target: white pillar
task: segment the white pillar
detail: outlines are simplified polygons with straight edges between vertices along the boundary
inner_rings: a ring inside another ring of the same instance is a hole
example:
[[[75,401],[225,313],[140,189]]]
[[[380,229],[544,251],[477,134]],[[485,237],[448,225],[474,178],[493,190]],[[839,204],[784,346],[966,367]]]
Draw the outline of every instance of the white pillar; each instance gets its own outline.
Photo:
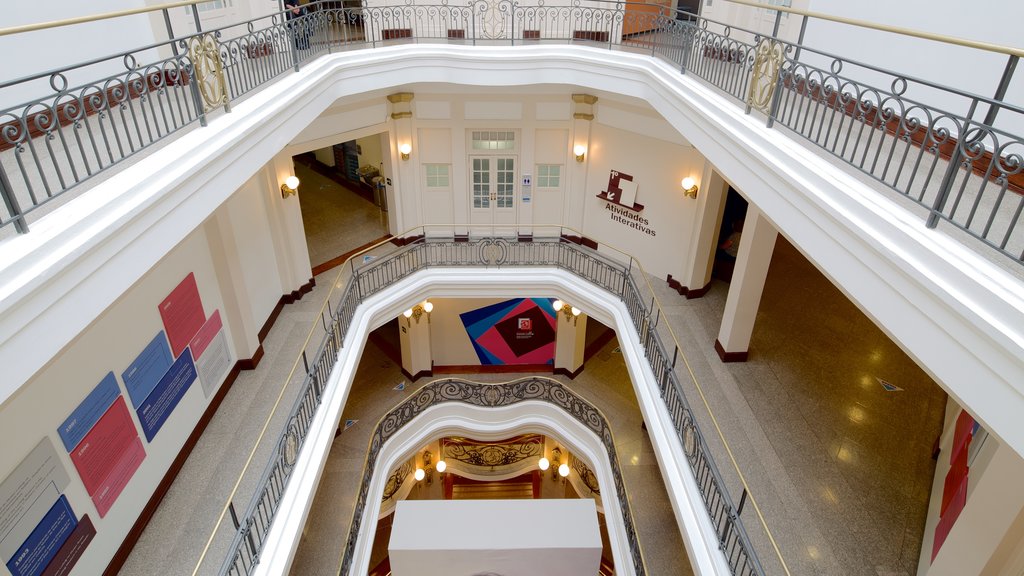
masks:
[[[710,162],[705,162],[697,199],[697,212],[691,235],[691,249],[686,262],[683,276],[678,280],[687,298],[695,298],[703,295],[710,283],[716,249],[719,243],[718,237],[722,215],[729,185],[714,169]]]
[[[776,228],[765,218],[756,206],[750,203],[745,220],[736,263],[728,295],[718,338],[715,343],[715,348],[722,360],[726,362],[746,360],[757,311],[778,233]]]
[[[559,312],[556,319],[556,340],[554,362],[554,373],[566,375],[570,378],[575,378],[583,368],[586,339],[587,316],[582,313],[576,317],[566,318],[564,314]]]
[[[264,183],[266,187],[268,217],[282,285],[285,289],[297,290],[312,281],[312,274],[299,200],[297,195],[282,197],[280,186],[287,177],[294,175],[294,166],[291,157],[286,153],[280,153],[274,157],[268,166]],[[302,183],[300,182],[298,195],[302,195]]]
[[[413,381],[422,376],[432,376],[431,326],[429,314],[423,312],[417,320],[416,316],[407,318],[403,315],[398,318],[403,375]]]
[[[393,163],[395,178],[393,183],[395,187],[395,205],[390,208],[396,212],[398,227],[394,232],[398,234],[422,223],[422,212],[419,205],[418,150],[412,118],[412,101],[415,95],[409,91],[390,95],[386,98],[390,101],[392,131],[393,137],[391,156],[395,159]],[[408,157],[404,159],[400,150],[407,145],[410,150]]]
[[[217,212],[203,224],[220,291],[223,296],[223,315],[222,322],[227,326],[236,359],[253,359],[253,364],[257,363],[262,354],[256,352],[260,348],[259,333],[262,326],[252,315],[251,297],[247,288],[234,232],[225,205],[220,208]]]
[[[573,127],[569,143],[567,170],[570,176],[563,214],[565,214],[563,221],[564,225],[582,231],[584,224],[584,211],[587,194],[587,182],[591,144],[591,125],[594,118],[593,107],[597,100],[596,96],[585,94],[573,94]],[[576,160],[574,149],[578,144],[586,149],[582,163]]]

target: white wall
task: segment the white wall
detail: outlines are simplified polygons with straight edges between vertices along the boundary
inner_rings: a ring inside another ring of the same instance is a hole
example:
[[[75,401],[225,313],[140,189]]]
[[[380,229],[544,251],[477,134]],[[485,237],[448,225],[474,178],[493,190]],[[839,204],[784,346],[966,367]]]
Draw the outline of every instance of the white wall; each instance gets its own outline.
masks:
[[[206,233],[199,228],[168,254],[140,281],[126,292],[67,348],[59,354],[14,397],[0,407],[0,436],[5,440],[0,455],[0,478],[6,477],[25,455],[44,437],[51,438],[71,482],[65,492],[77,517],[88,514],[96,529],[96,535],[75,567],[74,574],[101,574],[213,397],[206,397],[199,379],[193,383],[151,443],[146,441],[120,375],[163,327],[157,305],[190,273],[194,273],[206,317],[218,310],[223,312],[224,302],[210,256]],[[57,433],[58,427],[110,370],[115,373],[146,452],[145,459],[105,517],[101,519]],[[225,325],[229,343],[231,326]]]
[[[934,536],[944,489],[944,481],[949,468],[955,421],[962,408],[951,398],[947,406],[945,424],[940,443],[940,452],[933,482],[918,571],[918,576],[957,576],[967,574],[1009,574],[1010,551],[1020,548],[1020,518],[1024,511],[1024,459],[1010,448],[991,436],[987,438],[968,472],[966,504],[955,521],[933,562],[932,557]],[[1021,558],[1015,558],[1019,569]]]
[[[584,234],[588,237],[610,245],[636,257],[648,272],[659,278],[665,278],[668,273],[680,278],[690,247],[691,232],[696,216],[697,202],[683,196],[679,181],[688,176],[699,180],[703,167],[703,158],[691,147],[660,141],[633,132],[606,126],[600,122],[606,106],[601,108],[592,128],[590,147],[587,156],[587,177],[584,198]],[[645,207],[635,216],[642,219],[637,222],[622,214],[623,209],[610,210],[611,204],[596,195],[607,190],[609,175],[614,170],[631,175],[638,186],[636,201]],[[643,228],[638,229],[613,218],[614,214]]]
[[[0,82],[11,80],[76,63],[119,53],[129,49],[154,43],[164,36],[155,36],[147,15],[135,15],[120,18],[11,35],[0,36],[0,54],[4,54],[3,70],[0,74]],[[6,2],[3,9],[2,27],[25,25],[143,7],[145,0],[94,0],[86,3],[76,0],[57,0],[44,4],[29,2]],[[0,111],[53,93],[47,77],[39,81],[0,90]],[[66,73],[69,88],[107,76],[126,72],[120,58]],[[140,63],[153,62],[157,56],[153,50],[137,56]]]
[[[238,259],[244,278],[244,283],[249,296],[251,317],[255,320],[257,327],[261,327],[284,293],[295,288],[282,286],[274,253],[274,246],[268,214],[267,195],[256,178],[250,180],[231,197],[224,208],[230,219],[236,242]]]

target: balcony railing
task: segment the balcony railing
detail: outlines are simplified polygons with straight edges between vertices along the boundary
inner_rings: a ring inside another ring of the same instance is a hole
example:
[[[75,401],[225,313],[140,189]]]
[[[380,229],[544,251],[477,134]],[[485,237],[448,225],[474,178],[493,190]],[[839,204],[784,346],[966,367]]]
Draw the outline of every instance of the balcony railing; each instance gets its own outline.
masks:
[[[533,4],[508,0],[477,0],[463,4],[410,2],[401,5],[344,7],[342,2],[323,0],[309,4],[304,14],[279,13],[0,84],[0,101],[6,87],[49,85],[40,97],[0,112],[0,231],[9,226],[26,233],[32,213],[68,190],[196,122],[205,125],[210,115],[230,110],[231,103],[293,68],[297,70],[313,59],[332,52],[409,42],[442,42],[472,45],[533,45],[541,43],[567,43],[643,52],[671,62],[684,74],[695,76],[765,117],[768,126],[778,125],[920,206],[929,228],[943,220],[1021,264],[1024,259],[1024,139],[1001,126],[1024,126],[1024,109],[1003,100],[1022,50],[962,42],[963,46],[999,51],[1009,58],[993,98],[946,86],[750,30],[746,30],[656,5],[598,0],[559,0]],[[86,73],[93,65],[115,63],[124,70],[83,84],[69,85],[68,77]],[[785,12],[808,14],[780,7],[767,7],[779,17]]]
[[[581,244],[581,237],[573,230],[563,229],[561,235],[547,238],[534,237],[531,242],[517,242],[515,238],[488,237],[462,242],[434,230],[418,229],[406,235],[398,248],[385,243],[368,251],[376,257],[366,262],[360,255],[353,256],[341,270],[288,381],[295,382],[294,374],[302,374],[295,401],[287,418],[275,418],[281,427],[270,447],[269,462],[244,513],[239,517],[231,501],[224,509],[230,512],[235,534],[219,574],[244,575],[254,571],[296,460],[339,354],[357,309],[364,300],[421,270],[437,267],[550,267],[565,270],[620,298],[628,311],[699,490],[705,508],[718,537],[720,550],[735,576],[766,575],[741,516],[748,498],[756,513],[759,546],[774,553],[772,574],[790,573],[735,461],[729,472],[737,479],[738,503],[728,489],[699,423],[717,427],[709,409],[695,412],[683,390],[690,385],[703,400],[703,393],[687,367],[688,362],[668,324],[660,322],[662,313],[642,267],[633,258],[604,244],[593,250]],[[640,575],[645,572],[617,468],[613,472],[633,557],[630,561]],[[348,562],[360,528],[357,522],[346,540],[345,557]],[[367,478],[358,496],[360,502],[366,499]],[[226,536],[219,525],[210,539]],[[194,573],[198,573],[203,562],[201,557]],[[322,335],[317,345],[314,334]]]

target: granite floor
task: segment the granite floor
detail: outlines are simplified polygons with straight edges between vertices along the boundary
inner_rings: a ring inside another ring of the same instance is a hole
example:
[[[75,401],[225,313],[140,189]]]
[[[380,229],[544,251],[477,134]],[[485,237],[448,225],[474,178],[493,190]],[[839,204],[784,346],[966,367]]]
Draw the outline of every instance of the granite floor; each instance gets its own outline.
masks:
[[[732,451],[791,574],[907,576],[915,573],[934,466],[930,447],[939,433],[946,394],[792,246],[780,238],[768,277],[747,362],[723,364],[713,350],[729,285],[715,279],[705,297],[687,300],[669,289],[664,280],[650,279],[657,297]],[[125,564],[123,574],[192,574],[215,526],[219,526],[197,574],[215,574],[230,541],[231,517],[219,515],[282,388],[281,406],[289,407],[298,383],[287,378],[311,324],[315,322],[335,272],[318,275],[315,291],[284,309],[264,343],[265,356],[256,370],[241,373]],[[641,432],[636,402],[613,342],[589,360],[581,376],[569,383],[619,423],[616,438],[641,542],[651,575],[689,573],[646,435]],[[328,514],[315,514],[306,528],[294,574],[336,574],[341,541],[351,519],[351,487],[361,470],[372,416],[402,399],[393,388],[402,378],[396,365],[376,347],[368,344],[343,418],[361,421],[336,438],[317,497]],[[683,382],[730,492],[737,501],[743,488],[691,384]],[[741,516],[768,574],[785,574],[749,500]],[[235,495],[236,507],[243,509],[272,448],[260,445]],[[354,236],[332,249],[342,253],[366,242]],[[305,183],[318,177],[296,167]],[[329,224],[341,230],[355,229],[344,222]],[[883,381],[900,389],[886,392]]]

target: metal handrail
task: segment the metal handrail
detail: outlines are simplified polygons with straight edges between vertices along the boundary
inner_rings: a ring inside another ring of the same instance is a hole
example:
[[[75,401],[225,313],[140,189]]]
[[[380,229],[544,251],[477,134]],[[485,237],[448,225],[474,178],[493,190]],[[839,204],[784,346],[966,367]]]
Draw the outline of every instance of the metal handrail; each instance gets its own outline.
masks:
[[[66,69],[48,72],[52,95],[0,112],[0,150],[14,146],[17,171],[7,175],[0,168],[0,229],[11,224],[21,233],[29,231],[26,216],[59,195],[197,121],[204,126],[210,113],[230,112],[230,104],[279,76],[339,47],[373,47],[405,38],[520,44],[549,39],[642,50],[678,65],[681,72],[703,80],[766,116],[768,127],[778,124],[926,209],[928,228],[944,220],[1021,264],[1024,258],[1024,139],[995,125],[998,113],[1024,123],[1024,108],[1002,101],[1019,57],[1011,53],[995,96],[991,98],[901,74],[763,34],[654,5],[590,0],[585,4],[525,6],[513,0],[473,1],[463,6],[415,4],[337,8],[339,3],[319,0],[311,14],[290,20],[283,12],[163,43],[175,54],[143,67],[134,52],[118,56],[127,71],[73,89],[67,86]],[[929,91],[942,95],[957,113],[912,97]],[[887,76],[885,89],[858,78]],[[749,34],[750,42],[735,37]]]
[[[8,35],[80,24],[127,16],[159,11],[180,7],[206,3],[213,0],[186,0],[182,1],[153,5],[132,9],[120,10],[46,22],[9,27],[0,28],[0,36]]]
[[[432,381],[383,415],[378,421],[368,441],[360,488],[346,537],[346,545],[339,560],[338,575],[348,574],[351,569],[365,509],[369,502],[369,487],[373,479],[379,455],[387,441],[426,410],[441,404],[455,402],[490,408],[506,407],[527,401],[538,401],[552,404],[584,426],[601,441],[611,465],[614,496],[618,500],[635,575],[644,576],[650,573],[645,563],[641,544],[636,535],[634,519],[622,476],[612,428],[602,411],[555,379],[533,376],[503,382],[485,383],[459,378],[448,378]]]
[[[603,248],[619,253],[623,261],[578,245],[579,232],[565,227],[558,238],[522,243],[503,238],[488,237],[472,243],[440,239],[422,226],[398,236],[412,239],[399,250],[356,268],[357,257],[375,249],[371,248],[352,256],[340,270],[322,307],[319,323],[315,322],[282,390],[288,387],[301,359],[307,372],[300,392],[259,485],[264,487],[254,495],[239,523],[231,502],[267,429],[265,425],[201,555],[193,573],[197,574],[227,512],[231,511],[237,529],[231,549],[235,551],[223,564],[221,574],[248,574],[258,560],[260,548],[270,526],[309,421],[318,406],[321,395],[357,307],[366,298],[420,270],[436,266],[548,265],[568,270],[622,298],[640,338],[666,406],[700,488],[705,507],[718,534],[721,548],[735,574],[760,575],[765,574],[739,516],[745,499],[749,500],[785,574],[790,572],[758,504],[714,416],[670,325],[669,334],[675,347],[671,359],[658,332],[662,308],[640,263],[628,254],[604,243]],[[682,355],[688,374],[699,393],[743,487],[740,507],[734,504],[682,390],[675,366],[677,358]],[[311,363],[307,358],[306,348],[320,325],[325,333]],[[650,305],[641,293],[636,276],[640,276],[650,295]],[[330,303],[336,288],[344,290],[332,313]],[[345,285],[340,282],[344,274],[350,275]]]

